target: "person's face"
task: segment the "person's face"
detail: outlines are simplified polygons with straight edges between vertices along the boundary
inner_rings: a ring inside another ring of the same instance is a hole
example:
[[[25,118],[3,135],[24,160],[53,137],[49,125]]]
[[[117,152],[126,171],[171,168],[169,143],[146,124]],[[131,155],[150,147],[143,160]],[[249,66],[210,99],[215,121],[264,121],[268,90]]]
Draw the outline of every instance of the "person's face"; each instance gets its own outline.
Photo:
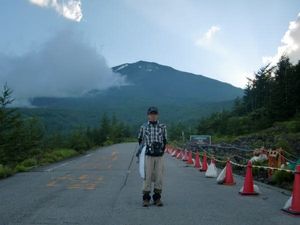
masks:
[[[149,116],[148,117],[149,121],[157,121],[158,118],[158,114],[151,113],[147,115]]]

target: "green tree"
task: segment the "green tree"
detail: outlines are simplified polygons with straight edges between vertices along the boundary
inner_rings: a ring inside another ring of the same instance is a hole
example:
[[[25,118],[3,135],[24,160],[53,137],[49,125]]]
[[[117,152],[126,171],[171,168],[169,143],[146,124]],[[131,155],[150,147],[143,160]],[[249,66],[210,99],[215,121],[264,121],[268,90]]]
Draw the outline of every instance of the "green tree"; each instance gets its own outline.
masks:
[[[6,85],[4,85],[2,93],[0,97],[0,164],[14,165],[26,158],[29,149],[23,146],[25,141],[24,135],[26,132],[23,122],[19,113],[13,108],[8,107],[14,100],[12,97],[12,90]]]

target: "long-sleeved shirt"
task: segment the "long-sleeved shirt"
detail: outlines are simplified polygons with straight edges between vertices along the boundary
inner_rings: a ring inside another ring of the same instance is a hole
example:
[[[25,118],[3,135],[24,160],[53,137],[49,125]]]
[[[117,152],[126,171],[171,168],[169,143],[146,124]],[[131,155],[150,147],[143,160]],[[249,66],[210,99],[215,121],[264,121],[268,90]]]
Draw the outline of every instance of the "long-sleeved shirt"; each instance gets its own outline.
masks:
[[[164,144],[165,146],[167,142],[167,132],[166,125],[157,121],[153,122],[149,121],[148,122],[141,125],[138,136],[138,139],[140,144],[142,143],[148,146],[152,146],[150,145],[154,142],[159,142]]]

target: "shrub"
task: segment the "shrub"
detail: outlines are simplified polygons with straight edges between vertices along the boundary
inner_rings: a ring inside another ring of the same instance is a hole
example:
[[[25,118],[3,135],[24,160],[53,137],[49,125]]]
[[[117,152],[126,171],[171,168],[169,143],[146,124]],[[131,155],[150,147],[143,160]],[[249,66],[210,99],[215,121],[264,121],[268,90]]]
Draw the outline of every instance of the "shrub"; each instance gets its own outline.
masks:
[[[291,173],[284,171],[279,171],[281,170],[277,171],[273,174],[272,179],[272,183],[273,183],[279,186],[283,186],[284,185],[293,183],[294,178],[294,174],[292,173]]]
[[[16,172],[26,172],[31,168],[25,167],[25,166],[21,164],[17,164],[15,168]]]
[[[25,160],[20,164],[23,165],[25,167],[31,168],[32,167],[36,166],[37,164],[37,160],[34,158],[30,158]]]
[[[53,150],[53,154],[57,157],[62,159],[77,155],[78,155],[78,152],[72,149],[67,149],[63,148],[65,149],[57,149]]]
[[[3,178],[13,175],[15,172],[12,168],[5,166],[1,164],[0,165],[0,178]]]
[[[43,155],[41,161],[40,159],[40,164],[43,165],[59,161],[72,156],[78,155],[78,152],[72,149],[54,149],[53,151],[47,152]]]
[[[287,140],[286,140],[282,138],[280,138],[275,145],[276,148],[282,148],[286,151],[290,151],[290,146]]]
[[[103,146],[106,146],[114,144],[115,143],[111,140],[106,140],[103,144]]]

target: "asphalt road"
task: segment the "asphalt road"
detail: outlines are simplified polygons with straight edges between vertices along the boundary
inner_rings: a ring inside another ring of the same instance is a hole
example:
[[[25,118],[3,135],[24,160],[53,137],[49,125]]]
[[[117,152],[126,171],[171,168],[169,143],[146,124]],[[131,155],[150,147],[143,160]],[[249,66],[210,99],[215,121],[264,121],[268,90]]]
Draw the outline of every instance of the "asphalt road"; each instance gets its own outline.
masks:
[[[215,179],[205,178],[204,174],[191,167],[187,167],[184,162],[177,160],[166,154],[165,159],[165,178],[163,194],[164,207],[157,207],[153,205],[147,209],[142,207],[141,179],[138,174],[136,161],[134,154],[137,143],[123,143],[102,148],[90,152],[86,155],[43,167],[37,168],[29,172],[16,174],[15,176],[0,181],[0,225],[120,225],[187,225],[191,224],[206,225],[239,225],[268,224],[293,225],[300,224],[300,218],[289,216],[280,210],[289,196],[279,189],[265,185],[259,184],[262,194],[258,196],[240,196],[238,193],[243,181],[241,177],[236,176],[237,186],[231,186],[217,185]]]

